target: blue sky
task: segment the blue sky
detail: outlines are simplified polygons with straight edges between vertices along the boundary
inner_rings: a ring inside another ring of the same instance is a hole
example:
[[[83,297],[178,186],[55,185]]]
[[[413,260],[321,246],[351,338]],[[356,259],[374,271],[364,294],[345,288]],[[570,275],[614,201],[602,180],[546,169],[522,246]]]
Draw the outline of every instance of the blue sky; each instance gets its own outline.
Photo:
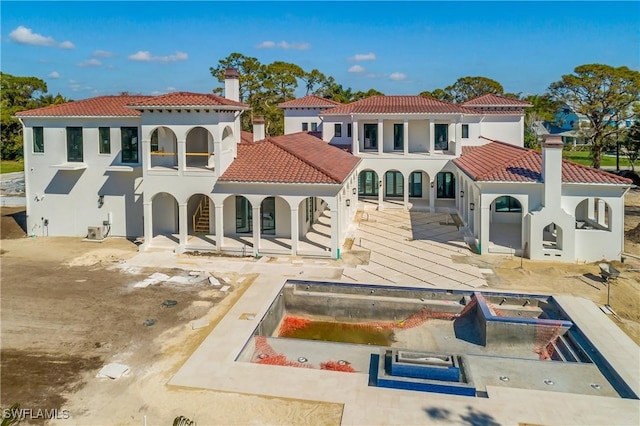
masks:
[[[39,77],[47,82],[49,93],[60,93],[74,99],[125,91],[147,94],[156,94],[179,90],[184,91],[208,92],[219,85],[208,70],[234,51],[255,57],[265,64],[277,60],[296,63],[307,71],[316,68],[352,90],[378,89],[386,94],[412,94],[447,86],[462,76],[484,76],[500,81],[507,92],[543,93],[549,85],[581,64],[602,63],[640,70],[640,2],[366,2],[118,2],[24,2],[2,0],[1,5],[1,71],[15,75]]]

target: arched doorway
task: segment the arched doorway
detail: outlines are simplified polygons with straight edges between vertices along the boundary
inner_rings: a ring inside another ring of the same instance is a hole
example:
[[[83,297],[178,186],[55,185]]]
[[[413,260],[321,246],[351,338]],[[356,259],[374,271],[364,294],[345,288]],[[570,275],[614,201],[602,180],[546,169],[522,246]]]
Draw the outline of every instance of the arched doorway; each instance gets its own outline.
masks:
[[[170,193],[162,192],[154,195],[152,199],[152,213],[153,237],[160,235],[170,236],[178,233],[178,204],[175,198]]]
[[[188,133],[186,139],[186,168],[212,168],[213,166],[212,160],[214,151],[213,138],[210,132],[206,129],[202,127],[193,127]]]
[[[522,225],[523,211],[522,206],[517,198],[506,196],[500,196],[493,200],[490,206],[490,227],[489,231],[490,249],[493,245],[495,252],[501,251],[496,247],[509,248],[511,252],[518,251],[522,248]]]
[[[155,129],[151,132],[150,142],[151,168],[176,168],[178,164],[177,147],[177,139],[175,133],[170,128],[162,126]]]
[[[312,254],[320,252],[325,253],[331,249],[332,221],[332,214],[326,201],[318,197],[307,197],[298,204],[298,225],[299,243],[298,252],[301,254]]]
[[[562,250],[563,243],[562,232],[562,228],[558,226],[552,222],[543,228],[542,235],[542,243],[543,249],[551,249]]]
[[[378,195],[379,187],[381,182],[379,180],[378,175],[375,171],[371,170],[364,170],[359,173],[358,178],[358,193],[359,197],[377,197]]]
[[[398,198],[404,196],[404,177],[402,173],[396,170],[386,171],[385,176],[384,188],[385,190],[385,197],[392,198]]]
[[[215,222],[214,217],[215,211],[213,202],[206,194],[194,194],[189,199],[187,203],[188,227],[188,235],[215,235]]]

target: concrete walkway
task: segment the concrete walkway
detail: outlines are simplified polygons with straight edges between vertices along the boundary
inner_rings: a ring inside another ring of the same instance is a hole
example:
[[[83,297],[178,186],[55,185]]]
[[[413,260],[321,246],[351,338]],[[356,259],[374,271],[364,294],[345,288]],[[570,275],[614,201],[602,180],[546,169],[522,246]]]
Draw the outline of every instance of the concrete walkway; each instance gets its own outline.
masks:
[[[441,213],[411,212],[395,209],[382,211],[368,210],[363,213],[355,234],[352,252],[363,251],[370,251],[369,264],[345,269],[342,278],[345,282],[352,282],[382,284],[396,284],[404,286],[430,286],[449,289],[465,289],[476,288],[487,285],[481,270],[472,264],[460,261],[461,257],[473,256],[449,214]]]

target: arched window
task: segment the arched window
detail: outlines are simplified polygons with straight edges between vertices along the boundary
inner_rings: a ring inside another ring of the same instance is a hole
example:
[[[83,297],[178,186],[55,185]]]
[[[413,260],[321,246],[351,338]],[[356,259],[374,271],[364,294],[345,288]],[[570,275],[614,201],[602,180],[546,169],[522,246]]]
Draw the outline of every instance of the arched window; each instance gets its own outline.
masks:
[[[515,212],[522,213],[522,208],[520,202],[516,199],[512,197],[508,196],[497,197],[494,202],[495,212]]]

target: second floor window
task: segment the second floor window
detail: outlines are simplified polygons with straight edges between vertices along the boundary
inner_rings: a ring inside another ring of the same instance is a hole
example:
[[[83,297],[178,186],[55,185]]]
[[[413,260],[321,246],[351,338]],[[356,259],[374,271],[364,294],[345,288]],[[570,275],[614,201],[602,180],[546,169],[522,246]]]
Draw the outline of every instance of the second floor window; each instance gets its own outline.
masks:
[[[44,153],[44,146],[43,127],[33,127],[33,152],[36,153]]]
[[[99,154],[110,154],[111,150],[110,135],[110,127],[99,127]]]
[[[469,137],[469,125],[467,124],[462,124],[462,138],[464,139],[468,139]]]
[[[402,150],[404,145],[404,125],[402,124],[394,124],[394,150]]]
[[[347,126],[347,137],[352,137],[352,123],[348,123]]]
[[[340,123],[336,123],[335,125],[334,123],[334,137],[342,137],[342,126]]]
[[[302,124],[302,131],[308,131],[308,123],[304,122]]]
[[[122,163],[138,163],[138,127],[121,127],[121,141]]]
[[[67,139],[67,162],[83,162],[83,140],[82,127],[66,127]]]
[[[311,131],[313,132],[317,131],[317,123],[311,123]]]

